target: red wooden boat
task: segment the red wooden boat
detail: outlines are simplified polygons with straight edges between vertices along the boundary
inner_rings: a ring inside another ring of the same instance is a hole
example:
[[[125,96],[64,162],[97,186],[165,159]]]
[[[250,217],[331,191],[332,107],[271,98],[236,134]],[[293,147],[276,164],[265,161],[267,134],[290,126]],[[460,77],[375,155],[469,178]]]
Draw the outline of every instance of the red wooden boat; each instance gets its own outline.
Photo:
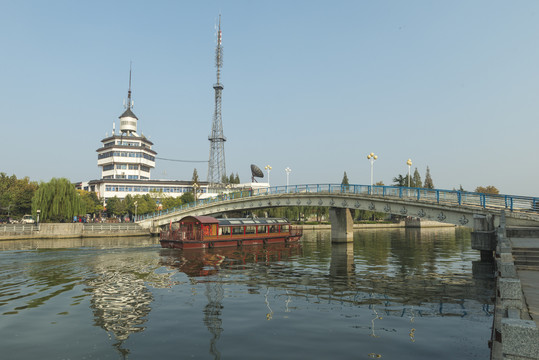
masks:
[[[171,223],[168,229],[160,232],[160,243],[163,248],[177,248],[181,249],[196,248],[206,248],[264,244],[293,242],[299,240],[303,234],[302,227],[292,226],[288,220],[283,218],[225,218],[219,219],[208,216],[188,216],[175,223]]]

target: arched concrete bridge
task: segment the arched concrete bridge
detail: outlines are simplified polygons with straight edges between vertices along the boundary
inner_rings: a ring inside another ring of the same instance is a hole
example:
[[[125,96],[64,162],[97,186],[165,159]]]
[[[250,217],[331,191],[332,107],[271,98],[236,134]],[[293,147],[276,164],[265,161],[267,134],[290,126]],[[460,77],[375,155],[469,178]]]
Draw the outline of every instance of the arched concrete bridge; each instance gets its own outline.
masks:
[[[508,195],[494,195],[460,191],[382,186],[327,184],[315,184],[313,185],[297,185],[273,187],[268,189],[246,190],[231,193],[185,205],[180,208],[159,212],[139,219],[138,223],[145,228],[157,228],[178,220],[188,215],[196,216],[203,215],[217,215],[232,211],[245,211],[263,208],[291,206],[321,206],[330,208],[330,218],[332,225],[332,237],[340,237],[350,231],[352,222],[349,209],[367,210],[416,218],[443,222],[474,228],[474,216],[491,216],[496,227],[499,223],[500,215],[503,209],[507,226],[539,226],[539,198]]]

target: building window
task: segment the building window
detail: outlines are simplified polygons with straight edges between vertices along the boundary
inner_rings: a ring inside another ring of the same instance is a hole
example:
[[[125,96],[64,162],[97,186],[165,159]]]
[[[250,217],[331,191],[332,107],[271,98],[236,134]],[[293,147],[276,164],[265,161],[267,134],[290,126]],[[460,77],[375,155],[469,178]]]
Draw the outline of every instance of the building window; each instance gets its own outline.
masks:
[[[134,180],[138,179],[138,176],[137,175],[128,175],[128,179],[136,179]]]

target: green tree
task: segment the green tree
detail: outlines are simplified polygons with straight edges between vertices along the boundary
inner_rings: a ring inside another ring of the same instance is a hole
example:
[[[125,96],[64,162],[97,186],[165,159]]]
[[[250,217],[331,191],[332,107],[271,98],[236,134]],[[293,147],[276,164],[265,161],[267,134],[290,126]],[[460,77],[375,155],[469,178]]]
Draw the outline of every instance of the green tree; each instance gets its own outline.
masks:
[[[499,194],[499,190],[494,186],[490,185],[485,187],[482,186],[478,186],[475,190],[475,192],[479,193],[492,194]]]
[[[343,177],[343,178],[341,182],[342,185],[349,185],[349,180],[346,172],[345,170]]]
[[[411,180],[411,187],[421,188],[422,186],[422,182],[421,177],[417,168],[416,167],[413,176]]]
[[[41,210],[40,217],[41,221],[46,222],[58,222],[71,221],[74,216],[85,215],[85,208],[80,196],[76,190],[74,185],[67,179],[63,178],[53,178],[47,183],[41,183],[38,189],[35,193],[32,199],[32,215],[37,218],[37,210]]]
[[[192,178],[192,182],[193,184],[196,183],[198,184],[199,182],[199,178],[198,173],[196,168],[195,167],[193,173]]]
[[[17,217],[31,213],[32,199],[34,194],[38,187],[37,182],[31,182],[28,177],[19,179],[14,175],[8,176],[4,173],[0,173],[0,214],[3,214]]]
[[[240,179],[238,173],[236,173],[234,181],[235,184],[240,184]]]
[[[195,201],[195,200],[194,196],[192,192],[186,192],[188,193],[184,193],[181,197],[182,203],[186,204],[187,203],[191,203]]]
[[[393,178],[394,185],[396,186],[403,187],[407,186],[408,182],[408,176],[405,177],[400,174],[398,176]]]
[[[230,184],[234,184],[235,182],[235,178],[233,173],[231,173],[229,177],[228,183]]]
[[[423,187],[426,188],[430,189],[434,189],[434,186],[433,181],[431,177],[429,166],[427,166],[425,178]]]
[[[83,190],[77,190],[77,193],[78,192],[87,214],[93,214],[91,215],[99,214],[103,209],[102,203],[101,202],[98,198],[96,193]]]

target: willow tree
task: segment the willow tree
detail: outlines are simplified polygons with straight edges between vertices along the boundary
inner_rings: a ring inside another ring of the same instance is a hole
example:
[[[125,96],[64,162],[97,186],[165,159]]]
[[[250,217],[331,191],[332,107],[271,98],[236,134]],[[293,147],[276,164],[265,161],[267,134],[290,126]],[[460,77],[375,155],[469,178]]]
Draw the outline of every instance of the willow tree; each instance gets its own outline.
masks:
[[[85,214],[85,210],[84,205],[79,194],[76,190],[74,185],[67,179],[63,178],[53,178],[47,183],[41,183],[38,189],[34,194],[32,201],[32,213],[35,218],[37,215],[37,210],[40,210],[40,221],[49,222],[59,222],[70,221],[76,216]]]

